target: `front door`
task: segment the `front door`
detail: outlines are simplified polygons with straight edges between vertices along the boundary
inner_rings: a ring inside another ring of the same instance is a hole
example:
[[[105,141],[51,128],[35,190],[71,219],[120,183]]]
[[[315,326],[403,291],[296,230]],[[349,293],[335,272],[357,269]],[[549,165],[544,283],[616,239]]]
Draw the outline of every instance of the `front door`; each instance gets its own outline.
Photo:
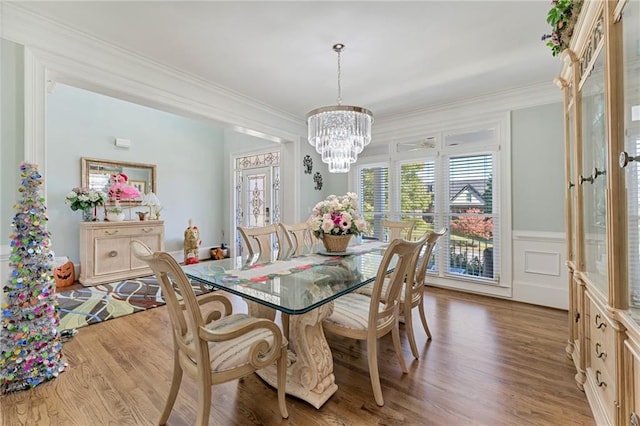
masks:
[[[280,221],[281,188],[279,159],[281,154],[277,151],[262,154],[250,155],[236,158],[235,165],[236,192],[235,215],[235,226],[252,227],[263,227]],[[235,241],[237,254],[242,254],[242,244],[240,234],[236,232]]]

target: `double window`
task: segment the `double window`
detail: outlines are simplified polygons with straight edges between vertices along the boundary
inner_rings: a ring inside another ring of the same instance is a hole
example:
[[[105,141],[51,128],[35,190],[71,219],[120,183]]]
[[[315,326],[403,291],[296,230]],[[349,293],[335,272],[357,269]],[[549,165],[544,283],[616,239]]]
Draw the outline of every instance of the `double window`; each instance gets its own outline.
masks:
[[[429,272],[447,278],[464,278],[487,284],[500,284],[501,269],[500,264],[500,178],[501,158],[499,125],[458,133],[442,133],[428,139],[429,144],[398,144],[391,146],[396,152],[382,160],[372,161],[362,158],[356,169],[356,185],[360,198],[362,213],[372,226],[374,238],[382,238],[384,231],[381,226],[381,219],[400,220],[414,223],[413,239],[418,238],[424,233],[446,227],[448,232],[440,241],[429,266]]]

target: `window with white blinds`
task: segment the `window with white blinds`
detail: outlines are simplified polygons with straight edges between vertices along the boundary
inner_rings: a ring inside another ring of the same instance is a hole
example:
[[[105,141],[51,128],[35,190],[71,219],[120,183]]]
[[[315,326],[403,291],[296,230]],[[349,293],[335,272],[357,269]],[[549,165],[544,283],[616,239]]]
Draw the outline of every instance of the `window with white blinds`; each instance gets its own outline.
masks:
[[[435,174],[435,159],[425,159],[420,161],[399,162],[398,166],[399,179],[399,220],[414,223],[412,235],[414,239],[420,238],[424,233],[433,231],[435,227],[436,217],[435,200],[436,196],[435,187],[436,183]],[[432,259],[429,264],[429,272],[437,271],[436,252],[431,253]]]
[[[500,284],[500,245],[499,182],[500,148],[499,133],[496,128],[488,128],[466,133],[448,134],[442,138],[442,142],[425,150],[413,150],[410,159],[406,153],[399,153],[397,159],[392,157],[383,163],[367,164],[364,157],[357,168],[358,190],[361,197],[361,207],[364,217],[369,220],[374,230],[373,237],[378,239],[383,238],[379,220],[385,219],[415,222],[413,235],[416,239],[426,232],[447,228],[448,232],[440,240],[429,267],[430,273],[449,278],[466,278],[487,284]]]
[[[448,208],[449,248],[450,256],[447,272],[455,274],[460,274],[494,280],[500,276],[493,266],[499,264],[497,257],[499,253],[498,246],[494,241],[500,241],[496,234],[498,215],[494,215],[493,194],[494,155],[490,154],[453,156],[448,157],[447,165],[448,185]]]
[[[380,223],[382,219],[387,218],[389,207],[389,178],[387,165],[371,165],[359,169],[359,179],[358,192],[360,199],[360,207],[363,218],[369,222],[372,228],[373,233],[370,237],[377,239],[381,239],[382,235],[382,228]]]

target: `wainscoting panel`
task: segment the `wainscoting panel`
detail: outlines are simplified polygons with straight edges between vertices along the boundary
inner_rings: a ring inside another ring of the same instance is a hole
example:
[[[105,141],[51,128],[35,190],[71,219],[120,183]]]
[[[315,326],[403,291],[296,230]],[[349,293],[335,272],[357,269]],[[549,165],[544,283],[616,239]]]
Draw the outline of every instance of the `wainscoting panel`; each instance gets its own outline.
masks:
[[[519,231],[513,231],[513,298],[518,301],[561,309],[568,309],[569,300],[568,289],[568,278],[565,263],[565,233],[550,233]]]
[[[525,250],[524,253],[525,260],[524,268],[526,273],[556,276],[560,276],[560,253],[556,252],[543,252],[539,251]]]

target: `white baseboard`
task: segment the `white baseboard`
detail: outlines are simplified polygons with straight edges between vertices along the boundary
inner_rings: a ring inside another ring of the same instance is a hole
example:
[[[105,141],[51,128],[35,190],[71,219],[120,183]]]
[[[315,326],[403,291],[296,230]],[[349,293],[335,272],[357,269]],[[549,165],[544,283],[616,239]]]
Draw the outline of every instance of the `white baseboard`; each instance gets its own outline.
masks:
[[[556,288],[542,285],[535,282],[514,281],[513,286],[513,300],[531,304],[566,310],[568,309],[569,304],[569,300],[568,288]]]

